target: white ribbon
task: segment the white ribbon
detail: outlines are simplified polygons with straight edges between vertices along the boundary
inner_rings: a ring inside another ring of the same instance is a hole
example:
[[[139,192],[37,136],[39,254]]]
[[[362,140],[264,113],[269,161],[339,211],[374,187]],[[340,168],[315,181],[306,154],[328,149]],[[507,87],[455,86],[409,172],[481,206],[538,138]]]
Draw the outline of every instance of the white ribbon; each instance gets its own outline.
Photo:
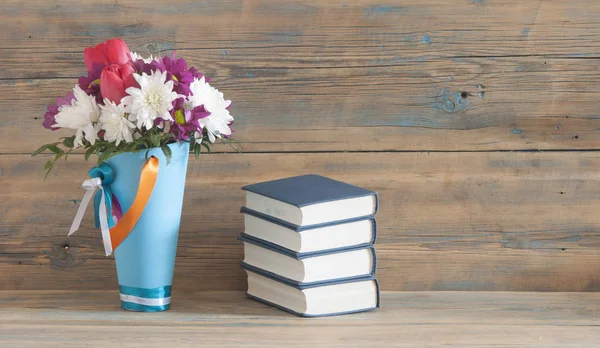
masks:
[[[99,189],[102,191],[99,209],[99,214],[100,224],[104,245],[106,256],[112,255],[112,246],[110,236],[110,231],[108,226],[106,206],[105,203],[105,194],[101,179],[99,178],[91,178],[93,179],[88,179],[83,182],[82,187],[87,191],[83,197],[69,232],[68,235],[69,236],[76,232],[79,228],[85,212],[89,203],[95,192]]]

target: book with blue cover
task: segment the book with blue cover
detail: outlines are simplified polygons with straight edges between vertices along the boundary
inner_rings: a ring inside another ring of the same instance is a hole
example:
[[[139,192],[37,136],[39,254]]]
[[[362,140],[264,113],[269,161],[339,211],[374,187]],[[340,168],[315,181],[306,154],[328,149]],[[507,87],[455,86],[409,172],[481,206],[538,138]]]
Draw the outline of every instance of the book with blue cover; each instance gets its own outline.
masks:
[[[300,316],[322,316],[344,314],[369,310],[379,307],[379,287],[374,275],[376,271],[377,261],[374,245],[377,233],[375,218],[378,208],[378,196],[376,192],[317,175],[311,174],[276,180],[245,186],[246,204],[240,209],[244,215],[245,229],[240,238],[243,242],[245,258],[241,264],[248,274],[248,296],[252,298]]]
[[[273,275],[254,270],[246,269],[248,280],[248,287],[247,296],[251,298],[299,316],[308,317],[315,317],[347,314],[372,310],[380,306],[379,284],[375,278],[369,276],[356,279],[324,282],[301,286],[290,284]]]
[[[249,214],[273,220],[290,228],[313,227],[323,227],[333,223],[350,222],[375,216],[378,208],[378,197],[376,192],[314,174],[299,176],[269,181],[245,186],[241,189],[246,191],[246,203],[242,211]]]
[[[352,221],[339,223],[328,224],[324,226],[292,226],[262,214],[259,215],[241,208],[244,215],[244,234],[262,241],[276,244],[294,252],[303,253],[332,250],[370,243],[371,244],[375,243],[377,234],[377,227],[375,219],[372,217],[363,218]]]
[[[240,238],[244,243],[244,259],[241,267],[255,271],[270,274],[282,281],[295,286],[306,286],[323,282],[345,280],[375,275],[377,261],[374,246],[370,244],[364,244],[342,249],[305,253],[298,253],[275,244],[262,241],[247,235],[243,234]]]

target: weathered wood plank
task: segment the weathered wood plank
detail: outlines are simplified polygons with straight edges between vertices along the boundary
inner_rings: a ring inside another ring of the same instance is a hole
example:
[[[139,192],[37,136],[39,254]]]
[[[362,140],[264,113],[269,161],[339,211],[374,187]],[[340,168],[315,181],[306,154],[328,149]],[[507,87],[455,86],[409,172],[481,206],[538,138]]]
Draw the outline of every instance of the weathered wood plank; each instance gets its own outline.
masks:
[[[600,5],[597,1],[587,0],[573,4],[566,0],[548,2],[496,1],[388,1],[363,0],[344,3],[337,1],[296,1],[283,3],[277,0],[245,1],[234,0],[172,3],[160,0],[145,5],[132,0],[87,2],[34,0],[26,6],[15,0],[8,0],[0,17],[4,34],[0,39],[0,134],[4,143],[2,153],[29,153],[36,146],[19,135],[23,129],[41,142],[54,140],[55,134],[37,127],[47,104],[67,91],[83,71],[82,49],[114,35],[125,37],[134,49],[147,53],[178,51],[215,79],[215,84],[232,99],[239,139],[247,144],[247,151],[446,150],[545,149],[599,148],[597,131],[600,127],[596,100],[599,63],[598,57]]]
[[[238,265],[242,257],[242,249],[235,237],[243,230],[242,216],[237,212],[245,197],[239,187],[249,183],[306,173],[318,173],[379,191],[381,196],[381,208],[378,218],[379,229],[378,254],[380,260],[378,276],[384,290],[465,290],[600,291],[600,261],[598,254],[600,222],[597,218],[600,158],[596,152],[509,153],[411,153],[229,154],[212,155],[190,162],[174,287],[187,290],[210,289],[244,289],[244,276]],[[72,156],[67,163],[61,163],[47,181],[43,182],[42,167],[45,159],[14,155],[0,156],[0,213],[0,232],[4,236],[0,245],[0,273],[7,275],[0,282],[1,289],[113,289],[116,283],[113,260],[103,256],[99,232],[93,229],[89,213],[83,228],[74,236],[67,239],[66,233],[83,192],[78,185],[91,164],[85,164],[80,156]]]
[[[434,59],[442,57],[529,55],[561,55],[567,57],[598,56],[600,28],[597,24],[600,17],[600,5],[594,0],[579,1],[575,4],[567,0],[522,2],[517,0],[485,1],[460,1],[439,0],[424,2],[416,0],[391,1],[365,0],[348,2],[303,0],[282,2],[278,0],[243,1],[235,0],[173,3],[167,0],[155,0],[150,3],[141,3],[133,0],[84,2],[73,0],[62,1],[34,0],[25,6],[17,0],[3,1],[4,10],[0,15],[6,33],[0,40],[0,49],[6,50],[4,58],[15,63],[15,51],[31,52],[32,56],[22,58],[46,66],[48,71],[60,74],[46,76],[68,76],[69,67],[66,63],[75,61],[83,48],[109,37],[128,37],[133,48],[150,52],[178,49],[215,50],[221,56],[228,56],[231,49],[248,49],[247,61],[267,57],[270,52],[283,53],[275,62],[286,60],[293,64],[297,63],[347,66],[353,64],[391,64],[404,61]],[[2,74],[14,77],[23,77],[9,65],[0,67]],[[60,53],[62,59],[36,61],[35,56]],[[377,53],[379,61],[372,60],[373,51]]]
[[[245,298],[241,292],[175,292],[172,310],[157,314],[124,312],[118,309],[118,293],[97,291],[74,292],[32,291],[19,292],[3,291],[0,295],[0,342],[3,347],[26,347],[55,346],[85,340],[87,346],[105,346],[112,343],[121,346],[163,346],[175,343],[179,346],[196,346],[200,343],[208,346],[231,347],[327,347],[338,346],[361,347],[474,347],[491,346],[514,347],[593,347],[600,341],[597,317],[599,294],[563,293],[543,294],[539,293],[439,292],[383,292],[382,308],[373,312],[319,319],[302,319]]]
[[[232,114],[236,116],[236,137],[246,145],[246,151],[434,150],[559,149],[600,148],[600,119],[597,112],[596,94],[600,60],[548,60],[534,58],[474,59],[457,62],[447,61],[412,63],[391,67],[362,67],[354,69],[265,69],[266,76],[245,77],[237,76],[232,67],[226,67],[215,83],[233,101]],[[71,88],[76,79],[0,80],[0,122],[0,136],[3,140],[2,153],[25,153],[33,151],[39,143],[55,141],[56,137],[71,133],[50,132],[41,127],[46,105]],[[29,135],[39,140],[35,144],[21,134],[26,129]]]

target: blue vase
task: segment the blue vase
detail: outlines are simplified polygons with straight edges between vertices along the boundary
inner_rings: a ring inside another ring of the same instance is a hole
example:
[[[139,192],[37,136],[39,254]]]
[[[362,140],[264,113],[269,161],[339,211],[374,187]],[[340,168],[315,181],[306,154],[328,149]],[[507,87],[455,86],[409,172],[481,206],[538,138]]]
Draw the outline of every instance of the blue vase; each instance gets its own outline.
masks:
[[[150,198],[142,214],[134,228],[122,243],[114,250],[122,309],[149,312],[163,311],[170,308],[173,275],[182,208],[189,152],[189,142],[168,144],[172,152],[172,157],[169,164],[160,148],[150,149],[148,155],[157,157],[161,163],[156,183]],[[112,168],[114,175],[114,182],[110,185],[121,206],[124,213],[128,210],[137,194],[142,166],[146,161],[146,149],[138,153],[123,153],[109,159],[106,163]]]

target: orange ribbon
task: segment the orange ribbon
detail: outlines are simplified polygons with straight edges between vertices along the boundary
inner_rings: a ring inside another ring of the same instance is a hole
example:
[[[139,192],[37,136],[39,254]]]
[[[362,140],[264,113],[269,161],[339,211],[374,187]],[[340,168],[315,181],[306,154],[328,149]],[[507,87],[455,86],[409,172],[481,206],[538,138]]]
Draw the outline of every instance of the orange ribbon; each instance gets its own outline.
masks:
[[[141,173],[140,180],[137,194],[132,205],[115,226],[110,229],[110,237],[113,251],[124,241],[136,224],[142,214],[153,191],[157,178],[159,170],[159,159],[153,156],[143,165]]]

